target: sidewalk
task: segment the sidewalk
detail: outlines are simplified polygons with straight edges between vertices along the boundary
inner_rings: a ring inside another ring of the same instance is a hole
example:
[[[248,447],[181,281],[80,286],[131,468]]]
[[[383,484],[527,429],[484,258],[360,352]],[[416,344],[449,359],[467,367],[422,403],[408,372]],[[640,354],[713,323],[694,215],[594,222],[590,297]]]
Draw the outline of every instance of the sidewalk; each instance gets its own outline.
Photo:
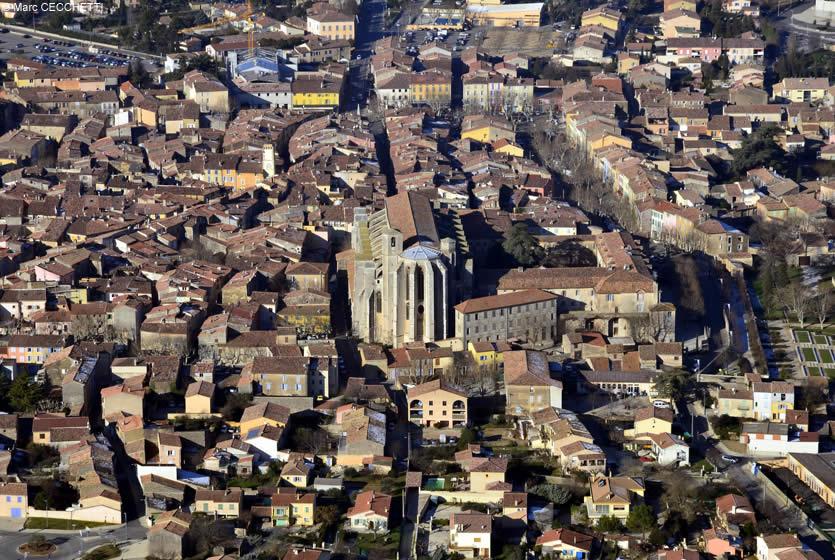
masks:
[[[143,560],[147,558],[149,554],[149,544],[147,539],[135,543],[131,543],[122,549],[122,553],[120,557],[123,560]]]

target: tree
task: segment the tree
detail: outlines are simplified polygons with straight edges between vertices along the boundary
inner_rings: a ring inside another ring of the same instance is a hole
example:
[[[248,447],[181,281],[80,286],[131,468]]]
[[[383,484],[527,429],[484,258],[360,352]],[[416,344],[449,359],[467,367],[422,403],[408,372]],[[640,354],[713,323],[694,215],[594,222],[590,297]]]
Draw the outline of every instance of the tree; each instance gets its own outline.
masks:
[[[221,408],[221,413],[224,419],[234,421],[239,421],[245,408],[247,408],[251,402],[252,396],[245,393],[233,393],[228,395],[227,395],[225,404]]]
[[[20,373],[13,380],[9,389],[8,398],[10,404],[15,411],[24,412],[29,412],[35,410],[38,403],[43,397],[44,393],[43,386],[31,380],[27,373]]]
[[[322,523],[326,529],[336,526],[340,519],[341,515],[338,507],[334,505],[324,505],[316,507],[314,515],[315,523]]]
[[[325,431],[317,427],[310,427],[302,426],[295,429],[293,433],[293,439],[294,447],[310,453],[318,454],[329,449],[330,445],[330,441]]]
[[[783,305],[786,310],[796,318],[801,328],[805,328],[807,318],[813,307],[813,300],[809,298],[803,286],[797,281],[789,281],[787,284],[779,288],[776,295]]]
[[[633,532],[639,532],[645,536],[652,528],[656,527],[656,518],[652,510],[648,505],[641,504],[632,508],[627,518],[626,524],[628,529]]]
[[[518,265],[527,267],[534,266],[542,259],[543,254],[543,250],[536,239],[529,232],[526,224],[522,223],[515,223],[502,244],[504,251],[514,259]]]
[[[141,60],[132,60],[129,67],[129,80],[135,87],[144,87],[148,85],[149,79],[149,75]]]
[[[820,384],[814,383],[807,383],[802,386],[798,408],[807,410],[810,415],[815,413],[819,406],[829,402],[829,397],[828,390]]]
[[[529,487],[529,493],[539,496],[549,501],[558,506],[566,504],[572,499],[573,495],[570,489],[564,486],[546,483],[542,483]]]
[[[467,449],[469,445],[475,442],[477,434],[474,430],[466,426],[461,432],[456,447],[459,451]]]
[[[682,370],[675,370],[675,371],[659,373],[655,379],[656,390],[659,396],[663,398],[668,398],[673,400],[677,400],[684,397],[691,388],[692,377]]]
[[[730,439],[732,433],[739,433],[741,426],[740,420],[725,414],[724,414],[716,418],[714,417],[711,422],[712,423],[714,432],[723,440]]]
[[[603,516],[598,519],[596,526],[598,530],[604,533],[613,533],[622,531],[623,526],[621,522],[617,517],[613,516]]]
[[[820,330],[823,330],[827,319],[832,310],[833,305],[832,290],[830,287],[824,287],[818,286],[818,294],[812,301],[812,306],[814,310],[815,317],[817,318]]]
[[[738,176],[743,176],[748,170],[760,167],[770,167],[784,174],[792,168],[793,163],[786,161],[793,158],[788,157],[774,139],[775,135],[779,134],[780,130],[775,125],[768,125],[758,129],[743,139],[741,147],[732,152],[733,158],[732,170]]]
[[[593,251],[582,245],[575,240],[566,240],[559,243],[554,247],[548,250],[542,262],[542,266],[553,267],[593,267],[597,266],[597,259]]]

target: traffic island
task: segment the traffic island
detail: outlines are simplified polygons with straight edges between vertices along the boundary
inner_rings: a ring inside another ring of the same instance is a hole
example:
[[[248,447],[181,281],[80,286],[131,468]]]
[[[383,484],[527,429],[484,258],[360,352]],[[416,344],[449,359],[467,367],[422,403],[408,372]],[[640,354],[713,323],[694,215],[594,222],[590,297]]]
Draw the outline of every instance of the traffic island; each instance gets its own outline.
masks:
[[[18,547],[18,552],[25,555],[39,557],[44,557],[50,555],[57,550],[57,546],[47,541],[44,536],[36,535],[31,538],[29,542],[23,544]]]

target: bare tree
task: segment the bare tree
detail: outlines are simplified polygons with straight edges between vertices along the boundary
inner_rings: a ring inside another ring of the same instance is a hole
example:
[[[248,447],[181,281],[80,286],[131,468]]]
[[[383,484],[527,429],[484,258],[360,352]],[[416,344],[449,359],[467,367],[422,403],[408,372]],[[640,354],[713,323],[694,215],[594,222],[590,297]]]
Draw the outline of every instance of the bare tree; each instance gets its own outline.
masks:
[[[657,341],[661,338],[667,327],[664,320],[660,314],[650,312],[648,314],[630,319],[629,322],[631,333],[636,342],[643,343],[652,343]]]
[[[806,292],[801,284],[797,281],[793,281],[784,286],[779,288],[777,292],[778,301],[781,301],[784,307],[787,311],[795,316],[801,328],[805,328],[807,318],[812,309],[812,299],[808,298]]]
[[[819,324],[819,327],[822,331],[828,317],[832,310],[833,305],[832,290],[830,286],[823,287],[819,286],[817,296],[812,301],[813,310]]]

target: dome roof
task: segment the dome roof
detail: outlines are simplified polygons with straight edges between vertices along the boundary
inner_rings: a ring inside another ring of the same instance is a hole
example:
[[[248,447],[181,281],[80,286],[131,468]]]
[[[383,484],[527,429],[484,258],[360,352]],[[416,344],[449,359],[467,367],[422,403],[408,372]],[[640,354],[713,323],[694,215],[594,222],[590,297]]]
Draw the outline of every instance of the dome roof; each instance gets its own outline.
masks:
[[[441,252],[436,249],[426,245],[421,244],[417,244],[410,247],[401,253],[401,257],[405,259],[417,261],[430,260],[436,260],[441,256]]]

